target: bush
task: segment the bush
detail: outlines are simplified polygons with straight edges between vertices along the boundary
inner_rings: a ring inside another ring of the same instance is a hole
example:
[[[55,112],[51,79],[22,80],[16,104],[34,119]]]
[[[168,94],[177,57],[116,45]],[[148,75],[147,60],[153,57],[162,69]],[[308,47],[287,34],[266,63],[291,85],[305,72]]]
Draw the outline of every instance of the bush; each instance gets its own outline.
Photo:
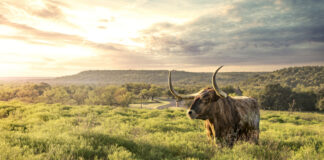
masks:
[[[324,111],[324,98],[323,98],[319,100],[317,107],[320,111]]]
[[[291,97],[292,91],[291,89],[287,87],[283,87],[279,84],[270,84],[266,86],[261,94],[260,99],[260,101],[261,105],[267,109],[284,110],[288,110],[289,104],[290,100],[291,102]]]
[[[315,111],[316,109],[317,97],[313,92],[293,92],[291,88],[287,87],[283,87],[279,84],[272,84],[265,86],[259,97],[260,102],[262,106],[264,109],[279,110],[288,110],[290,105],[292,105],[293,101],[295,101],[294,108],[295,110],[306,111]]]
[[[294,108],[295,108],[302,111],[312,111],[316,110],[316,106],[317,98],[315,94],[311,92],[304,92],[296,93],[294,92],[291,96],[291,98],[295,100],[296,103]]]

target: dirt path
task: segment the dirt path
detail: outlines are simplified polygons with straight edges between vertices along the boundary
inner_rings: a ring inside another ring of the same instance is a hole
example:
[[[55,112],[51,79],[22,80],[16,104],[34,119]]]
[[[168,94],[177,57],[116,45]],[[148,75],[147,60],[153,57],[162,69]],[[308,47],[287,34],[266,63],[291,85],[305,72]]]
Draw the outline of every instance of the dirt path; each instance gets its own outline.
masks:
[[[170,107],[175,107],[176,105],[175,100],[171,100],[170,99],[169,104],[159,106],[159,107],[156,108],[158,109],[166,109]]]
[[[159,106],[159,107],[156,108],[158,109],[166,109],[170,107],[176,107],[176,101],[174,100],[169,100],[169,104]],[[183,103],[184,102],[180,103],[180,107],[178,108],[183,107],[184,107]]]
[[[185,102],[180,102],[180,107],[176,107],[176,101],[171,99],[169,100],[163,99],[164,102],[167,101],[167,105],[166,103],[162,104],[158,104],[154,106],[146,106],[144,103],[143,107],[137,106],[139,105],[138,104],[134,104],[137,105],[136,107],[131,105],[129,106],[132,108],[137,108],[142,109],[140,108],[147,109],[167,109],[173,107],[171,108],[175,107],[178,108],[182,108],[184,107],[183,103]]]

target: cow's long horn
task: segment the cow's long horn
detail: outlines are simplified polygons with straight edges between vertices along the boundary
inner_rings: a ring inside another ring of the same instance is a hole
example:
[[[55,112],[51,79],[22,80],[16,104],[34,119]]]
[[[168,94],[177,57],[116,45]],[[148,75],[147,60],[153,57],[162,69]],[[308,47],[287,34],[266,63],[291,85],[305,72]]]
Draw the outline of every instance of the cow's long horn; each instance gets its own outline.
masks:
[[[169,81],[169,87],[170,91],[176,98],[180,100],[183,99],[193,99],[197,94],[198,96],[198,93],[186,95],[182,95],[177,93],[174,89],[172,85],[171,75],[171,71],[169,71],[169,78],[168,83]]]
[[[216,79],[216,75],[218,72],[223,66],[220,66],[215,72],[213,75],[212,80],[212,84],[215,91],[218,96],[225,98],[227,97],[227,94],[218,88],[220,87],[217,86]]]

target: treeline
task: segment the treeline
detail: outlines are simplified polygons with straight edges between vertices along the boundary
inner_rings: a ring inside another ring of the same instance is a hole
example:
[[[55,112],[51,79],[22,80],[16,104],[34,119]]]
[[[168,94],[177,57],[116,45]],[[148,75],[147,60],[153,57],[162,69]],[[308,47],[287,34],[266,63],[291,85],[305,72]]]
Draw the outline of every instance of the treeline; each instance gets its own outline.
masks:
[[[257,89],[250,89],[246,90],[242,89],[242,91],[239,87],[235,87],[231,85],[226,86],[221,88],[224,92],[228,93],[231,96],[238,96],[242,95],[252,97],[257,99],[262,109],[269,110],[278,110],[301,111],[324,111],[324,87],[317,90],[293,90],[292,88],[285,86],[281,86],[278,82],[273,84],[269,84]],[[193,101],[189,101],[185,103],[188,105]],[[189,91],[184,91],[187,93]]]
[[[278,84],[269,84],[264,87],[259,94],[256,95],[263,109],[278,110],[305,111],[309,111],[324,110],[324,88],[320,89],[318,92],[310,91],[293,91],[292,88],[288,87],[284,87],[277,83]]]
[[[99,86],[83,85],[57,86],[52,86],[46,83],[33,84],[32,83],[16,85],[4,84],[0,85],[0,101],[18,100],[30,103],[46,103],[51,104],[56,103],[72,105],[102,105],[123,106],[125,107],[132,103],[142,103],[151,101],[158,97],[164,97],[173,98],[167,86],[163,86],[141,83],[132,83],[121,85],[111,85]],[[278,84],[269,84],[259,90],[253,89],[241,91],[238,87],[234,87],[230,85],[222,87],[222,90],[232,96],[244,94],[243,95],[257,98],[263,109],[278,110],[288,110],[307,111],[324,110],[324,88],[322,88],[317,91],[298,91],[286,86],[285,87],[277,83]],[[175,88],[179,94],[187,94],[196,92],[205,87],[199,85],[177,85]]]
[[[0,85],[0,101],[4,101],[17,100],[30,103],[46,103],[51,104],[56,103],[74,105],[82,105],[86,104],[93,105],[104,105],[123,106],[127,106],[132,103],[141,103],[154,100],[157,97],[166,97],[171,98],[172,96],[168,88],[169,87],[142,83],[132,83],[121,85],[71,85],[67,86],[57,85],[52,86],[47,83],[29,83],[25,84],[4,84]],[[180,93],[185,94],[199,90],[199,86],[191,86],[180,88],[176,87],[175,89]]]
[[[260,74],[256,75],[252,78],[250,78],[244,81],[240,82],[240,86],[244,87],[245,88],[262,88],[269,84],[279,84],[282,86],[286,86],[293,89],[293,90],[300,91],[318,91],[322,88],[324,87],[324,66],[307,66],[303,67],[291,67],[282,69],[272,72],[264,74]]]
[[[4,101],[17,100],[29,103],[46,103],[51,104],[56,103],[72,105],[82,105],[86,104],[91,105],[104,105],[123,106],[127,106],[132,103],[141,103],[151,101],[158,97],[174,98],[173,97],[169,90],[168,86],[155,85],[151,84],[139,83],[130,83],[122,85],[67,85],[69,86],[55,85],[53,86],[47,83],[40,83],[11,84],[0,84],[0,101]],[[178,93],[183,94],[187,94],[196,92],[200,90],[204,86],[198,85],[179,85],[175,87]],[[222,88],[229,92],[233,89],[231,87]]]
[[[162,96],[162,94],[170,95],[170,93],[166,92],[164,88],[159,87],[155,85],[145,84],[127,84],[120,86],[115,85],[97,86],[84,85],[58,86],[52,86],[46,83],[41,83],[37,84],[4,85],[0,85],[0,101],[18,100],[30,103],[46,103],[50,104],[57,103],[75,105],[91,104],[96,105],[105,105],[126,106],[139,100],[146,100],[150,99],[152,100],[156,97]]]
[[[65,84],[69,85],[73,84],[82,85],[86,84],[103,85],[111,84],[118,85],[122,85],[128,83],[143,83],[152,84],[163,85],[167,84],[168,72],[170,71],[164,70],[92,70],[88,71],[84,71],[77,74],[68,76],[60,77],[44,81],[51,84]],[[212,73],[204,72],[193,72],[177,71],[173,71],[173,82],[178,83],[184,85],[210,85]],[[258,74],[263,74],[260,72],[220,72],[218,80],[219,84],[225,85],[245,80],[254,76]]]

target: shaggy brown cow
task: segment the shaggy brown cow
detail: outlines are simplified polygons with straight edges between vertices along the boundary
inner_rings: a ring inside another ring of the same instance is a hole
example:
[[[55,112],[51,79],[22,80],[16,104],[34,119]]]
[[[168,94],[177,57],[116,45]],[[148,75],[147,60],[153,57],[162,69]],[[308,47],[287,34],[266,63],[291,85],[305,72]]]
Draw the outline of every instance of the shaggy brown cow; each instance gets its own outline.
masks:
[[[224,92],[218,88],[216,81],[216,75],[223,66],[220,66],[215,72],[212,78],[213,88],[206,88],[194,94],[188,95],[180,95],[173,89],[171,79],[171,71],[169,74],[169,87],[171,92],[178,100],[185,99],[193,99],[193,102],[190,107],[187,113],[191,119],[200,119],[205,120],[205,126],[207,133],[208,137],[215,142],[220,142],[221,146],[226,145],[232,147],[235,141],[242,140],[247,141],[251,141],[257,144],[259,136],[259,123],[260,119],[259,106],[255,99],[243,96],[231,97]]]

